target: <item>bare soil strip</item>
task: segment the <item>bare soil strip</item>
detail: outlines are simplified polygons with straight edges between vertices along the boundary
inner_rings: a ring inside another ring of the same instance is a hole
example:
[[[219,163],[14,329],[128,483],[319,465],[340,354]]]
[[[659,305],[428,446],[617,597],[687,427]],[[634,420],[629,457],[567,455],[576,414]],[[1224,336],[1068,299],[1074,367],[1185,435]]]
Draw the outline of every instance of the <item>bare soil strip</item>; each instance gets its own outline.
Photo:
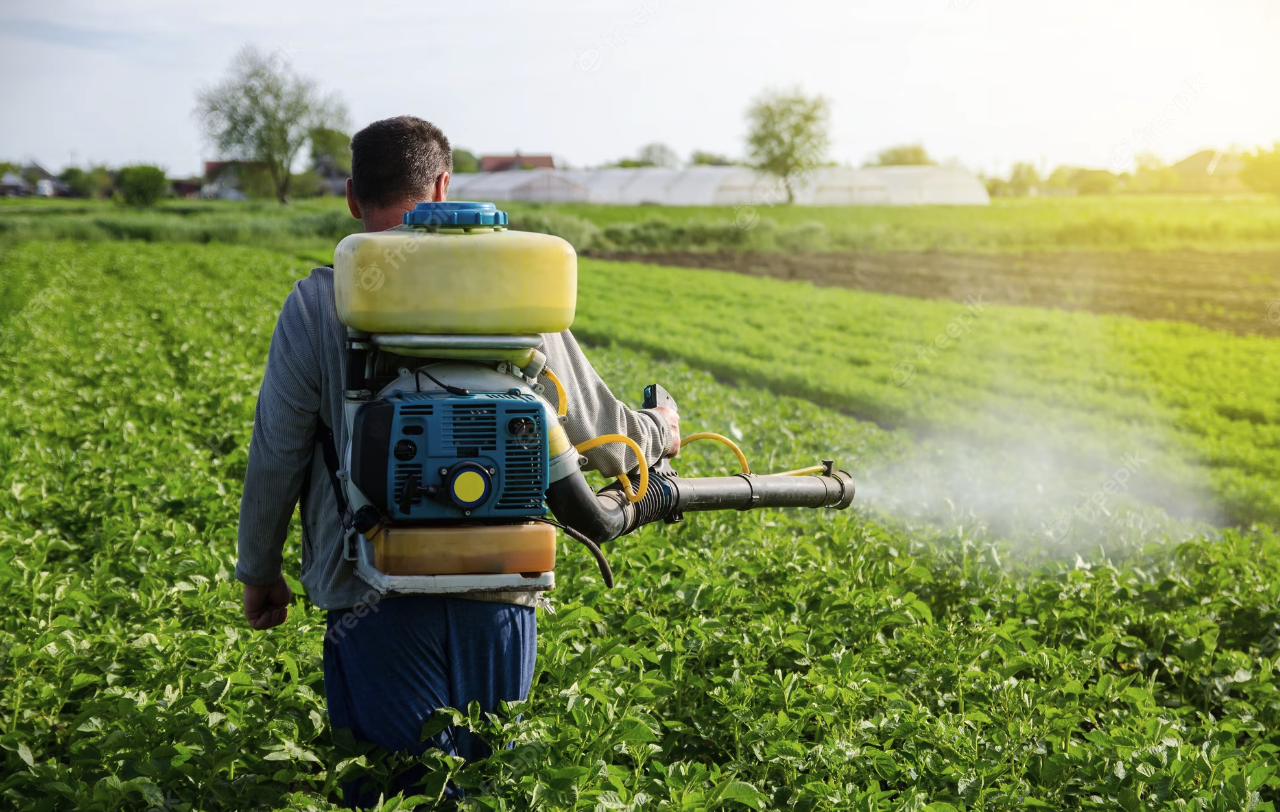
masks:
[[[699,252],[590,254],[595,258],[683,267],[712,269],[922,298],[963,300],[974,295],[996,303],[1120,314],[1146,319],[1180,320],[1239,334],[1280,337],[1280,252],[1209,253],[1192,251],[1154,252],[1131,251],[998,254],[952,253],[795,253]]]

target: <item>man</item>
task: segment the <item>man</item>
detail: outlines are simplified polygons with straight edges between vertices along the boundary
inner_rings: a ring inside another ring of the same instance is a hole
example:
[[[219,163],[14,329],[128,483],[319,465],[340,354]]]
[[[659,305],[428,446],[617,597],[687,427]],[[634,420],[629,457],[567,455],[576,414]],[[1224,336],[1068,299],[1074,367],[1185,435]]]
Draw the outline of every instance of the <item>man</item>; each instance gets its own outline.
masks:
[[[421,726],[437,707],[465,708],[472,700],[491,712],[503,701],[526,699],[535,667],[537,594],[475,593],[468,597],[402,596],[379,601],[342,555],[342,531],[329,475],[317,440],[323,427],[332,429],[337,450],[347,446],[346,426],[341,418],[345,329],[336,316],[332,268],[322,266],[297,283],[285,303],[274,332],[257,407],[240,514],[236,577],[245,584],[244,613],[252,629],[264,630],[284,623],[292,595],[282,576],[282,549],[295,505],[301,499],[302,541],[301,579],[314,603],[329,612],[324,648],[325,691],[332,727],[350,727],[356,738],[392,750],[422,751],[427,746],[418,742]],[[452,168],[450,143],[440,129],[418,118],[403,116],[374,122],[352,138],[352,175],[346,186],[348,207],[368,233],[400,226],[402,213],[425,201],[444,201]],[[544,336],[548,366],[560,377],[569,398],[566,431],[575,444],[604,433],[622,433],[636,440],[649,461],[679,452],[679,417],[670,409],[633,411],[616,399],[594,371],[569,331]],[[429,744],[472,760],[488,753],[465,731],[445,731]],[[612,477],[630,465],[617,445],[587,453],[589,465]]]

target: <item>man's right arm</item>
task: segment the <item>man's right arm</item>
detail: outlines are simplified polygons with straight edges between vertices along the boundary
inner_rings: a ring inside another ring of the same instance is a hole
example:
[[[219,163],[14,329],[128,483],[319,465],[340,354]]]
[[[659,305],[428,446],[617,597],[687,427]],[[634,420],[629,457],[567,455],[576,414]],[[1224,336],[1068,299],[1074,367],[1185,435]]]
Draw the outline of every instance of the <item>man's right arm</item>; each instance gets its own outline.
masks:
[[[281,581],[283,548],[292,516],[311,463],[319,418],[321,377],[317,350],[319,337],[316,315],[305,306],[304,282],[297,285],[286,300],[273,334],[267,365],[257,404],[240,511],[236,578],[246,585],[246,615],[251,601]],[[260,626],[250,619],[256,629],[283,622],[282,616],[275,622]],[[263,610],[276,608],[273,602]]]

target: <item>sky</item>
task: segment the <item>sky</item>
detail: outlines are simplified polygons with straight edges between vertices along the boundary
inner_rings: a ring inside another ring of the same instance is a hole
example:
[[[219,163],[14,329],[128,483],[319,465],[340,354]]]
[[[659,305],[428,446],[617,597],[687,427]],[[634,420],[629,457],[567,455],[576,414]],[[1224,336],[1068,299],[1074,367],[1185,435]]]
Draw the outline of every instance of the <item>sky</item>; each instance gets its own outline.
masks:
[[[218,82],[237,50],[247,43],[282,54],[297,71],[344,98],[354,126],[406,112],[432,120],[459,146],[480,153],[552,153],[580,167],[628,156],[648,142],[664,142],[684,157],[695,149],[742,156],[747,105],[763,90],[795,88],[830,99],[833,161],[858,165],[887,145],[921,142],[932,155],[985,173],[1006,172],[1013,161],[1129,169],[1135,155],[1148,151],[1170,162],[1205,147],[1253,146],[1279,141],[1280,3],[1275,0],[1078,0],[1068,3],[1027,0],[929,0],[837,1],[574,0],[538,4],[493,0],[487,3],[286,2],[119,0],[107,3],[5,0],[0,11],[0,160],[35,160],[55,171],[67,165],[157,163],[174,176],[200,173],[203,160],[217,157],[203,139],[191,112],[198,89]]]

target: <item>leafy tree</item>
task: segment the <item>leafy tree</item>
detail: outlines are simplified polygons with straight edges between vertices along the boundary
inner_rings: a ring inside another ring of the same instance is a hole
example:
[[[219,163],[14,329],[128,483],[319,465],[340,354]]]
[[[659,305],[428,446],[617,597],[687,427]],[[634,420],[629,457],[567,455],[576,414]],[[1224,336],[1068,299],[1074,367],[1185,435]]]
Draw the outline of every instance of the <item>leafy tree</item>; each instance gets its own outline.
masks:
[[[473,153],[465,149],[459,148],[454,148],[452,152],[453,172],[471,173],[479,171],[479,160]]]
[[[1074,184],[1078,194],[1083,195],[1102,195],[1115,193],[1118,185],[1118,176],[1109,171],[1100,169],[1086,169],[1078,173],[1074,180]]]
[[[1241,180],[1252,189],[1258,192],[1280,195],[1280,142],[1276,142],[1270,150],[1260,147],[1252,152],[1243,153],[1244,165],[1240,173]]]
[[[1006,197],[1012,195],[1009,182],[1004,179],[997,176],[981,176],[981,180],[986,188],[990,197]]]
[[[350,136],[341,130],[325,127],[317,127],[309,133],[310,149],[310,169],[317,174],[338,173],[349,173],[351,168],[351,159]]]
[[[298,76],[278,53],[265,54],[248,44],[233,59],[228,76],[219,84],[199,91],[195,113],[202,123],[207,136],[224,158],[264,164],[271,178],[276,198],[282,203],[288,202],[294,161],[312,133],[320,128],[345,129],[347,117],[345,106],[335,94],[323,95],[313,80]]]
[[[126,204],[133,206],[152,206],[167,192],[169,184],[164,171],[158,167],[149,165],[124,166],[119,172],[118,181],[119,193]]]
[[[1110,194],[1116,191],[1119,183],[1118,176],[1106,170],[1064,166],[1058,166],[1045,181],[1046,187],[1071,190],[1080,195],[1095,195]]]
[[[868,164],[872,166],[935,165],[935,161],[929,157],[923,145],[916,144],[889,147],[880,151],[874,161]]]
[[[59,175],[59,179],[63,181],[68,186],[71,196],[87,198],[100,198],[108,195],[113,185],[113,181],[110,171],[104,166],[97,166],[87,169],[76,167],[68,167]]]
[[[72,197],[85,198],[96,197],[96,186],[90,173],[78,167],[68,167],[60,174],[59,179],[65,183]]]
[[[789,204],[794,202],[796,184],[804,174],[822,165],[830,146],[830,103],[822,96],[806,97],[799,88],[788,91],[766,91],[753,101],[747,111],[749,130],[747,140],[748,156],[754,168],[779,178],[785,187]]]
[[[724,155],[699,150],[693,152],[690,158],[690,165],[696,165],[723,166],[734,165],[736,162]]]
[[[662,143],[655,142],[645,145],[640,149],[637,157],[640,165],[667,168],[678,168],[680,160],[676,152],[670,147]]]
[[[1039,172],[1033,164],[1026,162],[1017,162],[1011,169],[1008,184],[1008,192],[1014,196],[1027,196],[1036,193],[1043,182]]]
[[[1135,170],[1132,176],[1128,178],[1126,185],[1128,191],[1147,193],[1156,192],[1169,192],[1178,191],[1183,185],[1183,179],[1180,173],[1169,166],[1158,157],[1150,153],[1135,155]]]

